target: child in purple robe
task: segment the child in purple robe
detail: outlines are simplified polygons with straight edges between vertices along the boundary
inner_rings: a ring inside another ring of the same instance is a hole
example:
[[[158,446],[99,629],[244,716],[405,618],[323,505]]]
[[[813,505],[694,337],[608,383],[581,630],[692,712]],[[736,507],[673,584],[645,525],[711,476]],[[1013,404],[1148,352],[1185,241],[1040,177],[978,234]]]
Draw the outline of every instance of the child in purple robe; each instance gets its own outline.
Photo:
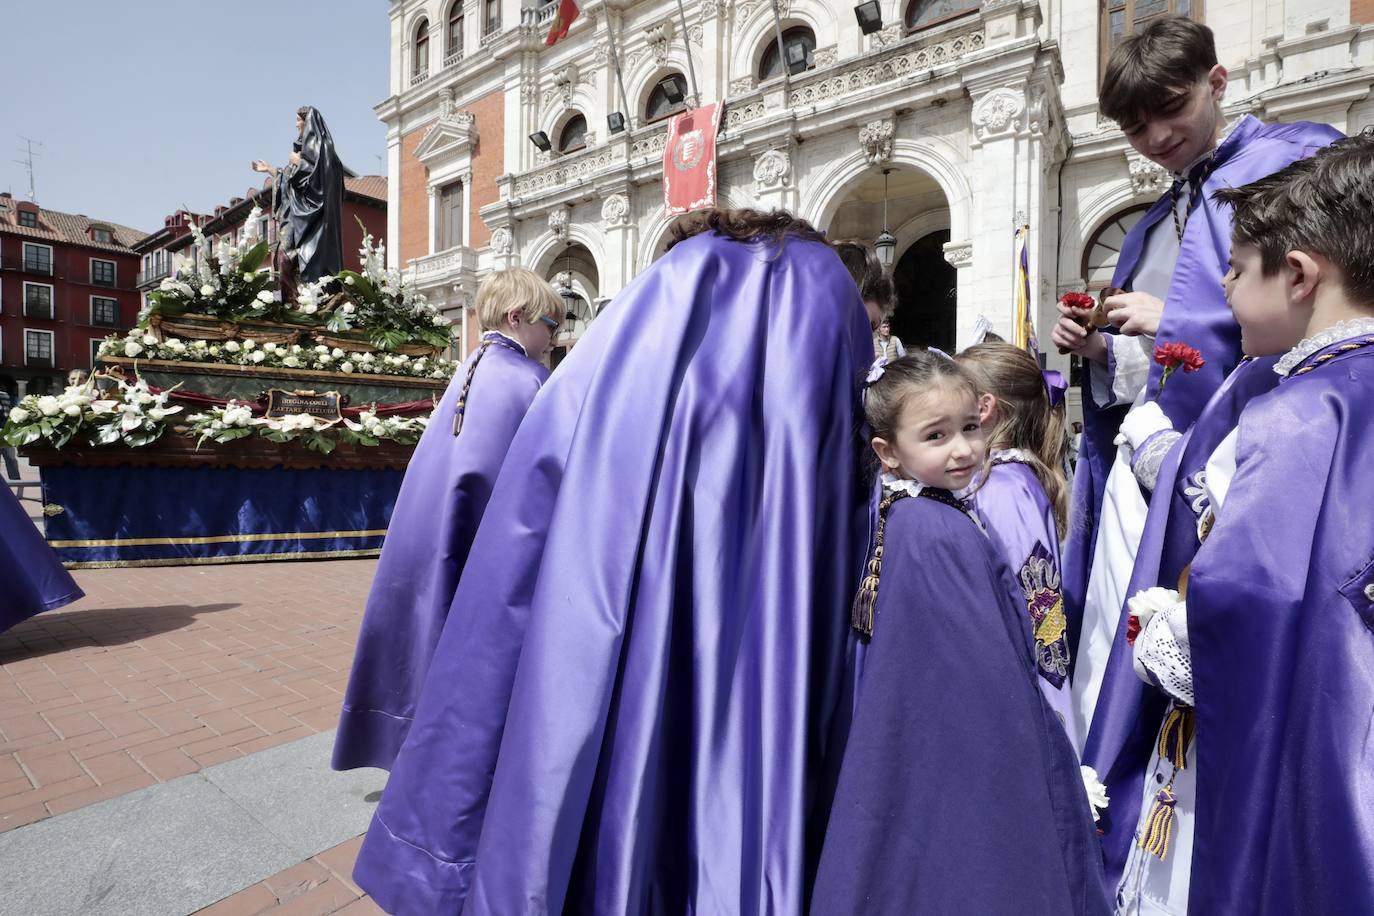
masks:
[[[985,450],[976,383],[951,360],[922,351],[888,363],[866,393],[865,411],[883,469],[884,493],[874,551],[851,617],[854,629],[870,638],[862,683],[820,860],[811,911],[826,914],[1017,913],[1053,916],[1108,913],[1092,810],[1073,748],[1041,691],[1024,604],[1013,596],[1012,574],[962,498],[982,464]]]
[[[478,289],[475,306],[483,331],[480,345],[461,366],[437,407],[408,465],[367,603],[335,743],[332,766],[339,770],[368,766],[389,769],[406,736],[433,652],[450,610],[458,580],[512,438],[549,372],[538,361],[551,346],[565,308],[550,285],[527,268],[512,268],[489,276]]]
[[[1367,459],[1374,445],[1374,229],[1374,135],[1339,142],[1258,182],[1217,193],[1218,202],[1234,207],[1233,248],[1225,287],[1247,357],[1270,358],[1279,384],[1246,402],[1237,427],[1215,444],[1199,481],[1198,548],[1175,593],[1159,588],[1133,598],[1133,662],[1140,677],[1171,700],[1160,738],[1162,787],[1147,777],[1136,842],[1119,894],[1122,912],[1305,914],[1374,912],[1374,751],[1368,738],[1374,695],[1374,529],[1366,516],[1371,497]]]
[[[982,423],[988,443],[988,466],[972,499],[992,541],[1017,580],[1016,598],[1025,602],[1034,641],[1033,649],[1041,690],[1077,748],[1069,687],[1069,653],[1061,587],[1060,543],[1065,531],[1068,489],[1065,472],[1067,444],[1063,406],[1052,407],[1045,379],[1035,359],[1026,351],[1005,342],[991,341],[970,346],[955,359],[973,378],[982,392]]]
[[[1083,324],[1083,315],[1067,305],[1053,332],[1054,343],[1085,360],[1084,440],[1077,465],[1068,540],[1064,550],[1063,586],[1073,662],[1072,685],[1079,736],[1088,736],[1112,643],[1124,616],[1126,592],[1145,523],[1147,501],[1164,457],[1240,360],[1239,330],[1224,301],[1220,284],[1228,254],[1229,213],[1210,199],[1216,189],[1245,184],[1269,174],[1341,136],[1330,126],[1307,123],[1265,125],[1251,115],[1229,124],[1221,108],[1228,81],[1226,68],[1218,63],[1212,31],[1186,17],[1160,17],[1112,51],[1099,95],[1101,113],[1116,122],[1135,151],[1174,174],[1173,185],[1126,235],[1111,286],[1128,291],[1105,299],[1109,334]],[[1162,367],[1151,360],[1155,344],[1186,343],[1202,352],[1206,365],[1163,386]],[[1090,749],[1083,759],[1096,764]]]

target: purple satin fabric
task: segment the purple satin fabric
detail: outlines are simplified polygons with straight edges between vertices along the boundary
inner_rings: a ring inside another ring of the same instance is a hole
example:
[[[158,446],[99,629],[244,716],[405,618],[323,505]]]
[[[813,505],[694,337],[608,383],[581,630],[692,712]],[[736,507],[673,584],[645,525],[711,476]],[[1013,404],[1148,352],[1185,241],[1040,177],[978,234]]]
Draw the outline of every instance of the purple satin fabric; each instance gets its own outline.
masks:
[[[1374,743],[1370,739],[1374,691],[1374,535],[1369,455],[1374,454],[1374,348],[1347,352],[1306,375],[1291,375],[1274,391],[1253,401],[1240,419],[1236,473],[1210,536],[1199,550],[1189,579],[1188,618],[1197,706],[1198,807],[1189,912],[1212,914],[1374,913]]]
[[[367,603],[335,742],[332,765],[337,770],[368,766],[389,769],[409,729],[434,649],[450,610],[458,580],[512,438],[548,372],[542,365],[496,342],[485,347],[471,383],[460,436],[453,436],[453,416],[475,351],[459,369],[440,402],[411,459],[395,507]]]
[[[7,486],[0,500],[0,597],[0,633],[43,611],[57,608],[82,598],[84,594],[50,548],[12,490]]]
[[[1212,202],[1211,194],[1222,187],[1238,187],[1268,175],[1343,136],[1331,126],[1307,122],[1267,125],[1247,115],[1216,149],[1216,165],[1203,185],[1203,192],[1188,221],[1157,334],[1156,344],[1178,341],[1199,349],[1207,363],[1196,372],[1175,374],[1161,393],[1159,385],[1162,367],[1152,363],[1147,388],[1147,400],[1156,400],[1177,431],[1185,431],[1241,358],[1239,330],[1226,303],[1221,280],[1228,270],[1231,236],[1231,211]],[[1084,432],[1075,475],[1068,541],[1065,546],[1064,590],[1070,625],[1071,649],[1077,649],[1094,544],[1106,480],[1117,451],[1113,443],[1126,408],[1096,409],[1086,372],[1083,387]],[[1112,286],[1130,289],[1149,230],[1169,218],[1172,197],[1166,192],[1130,231],[1124,240]],[[1173,231],[1169,221],[1160,230]]]
[[[1193,506],[1197,494],[1186,491],[1197,486],[1195,478],[1217,447],[1236,426],[1242,410],[1254,398],[1273,390],[1280,378],[1272,371],[1278,357],[1244,361],[1227,379],[1190,430],[1173,447],[1159,473],[1127,594],[1132,595],[1151,587],[1177,588],[1181,573],[1193,560],[1199,545],[1197,534],[1198,515]],[[1109,885],[1118,885],[1139,818],[1143,781],[1157,751],[1156,740],[1168,703],[1163,693],[1141,681],[1134,669],[1132,648],[1127,644],[1127,615],[1124,607],[1104,676],[1092,724],[1084,748],[1084,763],[1096,768],[1112,802],[1100,823]]]
[[[818,243],[744,244],[705,234],[681,243],[630,284],[598,319],[538,395],[513,443],[459,585],[415,718],[356,864],[355,879],[379,904],[393,913],[794,913],[804,909],[807,863],[829,809],[824,783],[827,737],[841,716],[848,612],[868,535],[867,495],[857,473],[860,381],[871,358],[871,333],[855,285],[834,253]]]
[[[1024,602],[1014,599],[1011,574],[991,543],[960,510],[919,496],[898,501],[889,511],[873,638],[820,863],[811,913],[877,916],[919,914],[1106,914],[1109,909],[1091,814],[1074,750],[1039,690]]]
[[[1023,582],[1023,575],[1044,586],[1033,599],[1038,609],[1059,605],[1062,614],[1060,545],[1054,512],[1042,485],[1029,465],[1013,461],[992,465],[985,482],[974,496],[976,508],[998,553],[1006,563],[1016,581],[1013,597],[1026,612],[1028,625],[1034,629]],[[1058,689],[1068,683],[1066,676],[1058,677],[1049,665],[1048,677],[1058,680],[1057,685],[1042,672],[1038,680],[1047,702],[1067,728],[1073,720],[1068,691]],[[1036,573],[1037,560],[1048,565],[1043,573]],[[1032,659],[1037,660],[1036,644],[1032,638]]]

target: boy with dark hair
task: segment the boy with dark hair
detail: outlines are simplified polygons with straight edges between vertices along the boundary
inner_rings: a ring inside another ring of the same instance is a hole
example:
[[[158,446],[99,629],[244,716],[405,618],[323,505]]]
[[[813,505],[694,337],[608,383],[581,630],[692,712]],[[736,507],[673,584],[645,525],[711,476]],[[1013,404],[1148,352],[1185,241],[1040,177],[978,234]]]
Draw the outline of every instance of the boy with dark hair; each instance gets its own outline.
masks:
[[[1278,380],[1270,391],[1249,399],[1234,429],[1206,455],[1197,551],[1180,579],[1185,596],[1136,607],[1135,667],[1142,678],[1171,697],[1168,721],[1182,721],[1195,738],[1181,747],[1193,772],[1190,797],[1167,798],[1146,780],[1146,793],[1159,792],[1139,823],[1140,844],[1169,836],[1169,810],[1187,804],[1192,810],[1189,878],[1168,897],[1194,913],[1374,913],[1374,748],[1368,740],[1374,689],[1374,527],[1362,516],[1374,496],[1366,461],[1374,445],[1374,246],[1374,136],[1365,134],[1336,144],[1263,180],[1215,194],[1219,204],[1234,207],[1233,247],[1224,291],[1239,325],[1244,354]],[[1148,858],[1139,880],[1123,882],[1128,907],[1151,896]],[[1172,744],[1167,723],[1159,745]]]
[[[1101,94],[1101,111],[1116,119],[1134,150],[1174,173],[1174,183],[1125,238],[1112,286],[1128,291],[1105,299],[1111,326],[1104,334],[1086,325],[1080,311],[1064,305],[1052,336],[1057,345],[1087,360],[1083,446],[1078,461],[1063,584],[1074,660],[1073,685],[1078,732],[1088,735],[1084,761],[1107,773],[1121,748],[1103,745],[1090,730],[1113,644],[1124,637],[1124,602],[1145,523],[1147,503],[1165,456],[1240,360],[1239,332],[1222,296],[1220,281],[1226,270],[1229,212],[1211,202],[1210,195],[1220,188],[1245,184],[1269,174],[1341,136],[1333,128],[1316,124],[1265,125],[1250,115],[1228,125],[1222,109],[1228,71],[1217,61],[1211,30],[1184,17],[1158,19],[1116,48],[1108,64]],[[1165,390],[1160,366],[1151,359],[1156,344],[1183,343],[1200,350],[1206,363],[1199,371],[1176,375]],[[1133,720],[1140,700],[1138,683],[1125,690],[1123,714]]]

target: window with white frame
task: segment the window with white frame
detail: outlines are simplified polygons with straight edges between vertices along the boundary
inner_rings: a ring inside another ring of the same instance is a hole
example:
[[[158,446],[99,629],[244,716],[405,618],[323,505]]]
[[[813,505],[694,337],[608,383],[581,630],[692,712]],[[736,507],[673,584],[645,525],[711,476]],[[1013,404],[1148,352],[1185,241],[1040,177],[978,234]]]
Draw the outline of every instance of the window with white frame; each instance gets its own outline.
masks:
[[[89,341],[90,351],[90,363],[92,370],[97,366],[99,350],[103,340],[99,338],[94,338]]]
[[[53,286],[49,284],[32,283],[26,281],[23,285],[24,298],[23,313],[27,317],[46,319],[50,320],[54,317],[53,310]]]
[[[104,327],[114,327],[118,325],[119,312],[117,300],[109,297],[91,296],[91,324]]]
[[[90,267],[91,283],[95,285],[112,287],[116,285],[116,265],[114,261],[90,258]]]
[[[54,336],[53,331],[24,329],[25,347],[25,364],[36,366],[53,366],[53,352]]]
[[[463,242],[462,222],[463,206],[463,182],[454,182],[441,188],[438,201],[438,229],[437,248],[442,251],[451,248],[461,246]]]
[[[51,246],[25,242],[23,246],[23,269],[26,272],[52,276],[53,250]]]

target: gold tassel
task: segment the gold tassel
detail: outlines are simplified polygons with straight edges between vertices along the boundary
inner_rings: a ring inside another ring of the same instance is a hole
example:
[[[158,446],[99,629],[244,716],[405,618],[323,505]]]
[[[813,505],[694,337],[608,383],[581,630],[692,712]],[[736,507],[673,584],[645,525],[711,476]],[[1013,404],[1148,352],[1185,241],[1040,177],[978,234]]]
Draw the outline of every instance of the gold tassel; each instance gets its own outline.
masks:
[[[1139,842],[1141,848],[1162,861],[1167,857],[1174,821],[1177,798],[1172,789],[1173,779],[1158,792],[1148,818],[1146,828]]]
[[[1195,712],[1192,708],[1175,704],[1171,708],[1161,729],[1158,747],[1159,756],[1170,762],[1178,770],[1185,769],[1187,749],[1194,737],[1196,728]]]
[[[889,509],[894,502],[909,495],[902,490],[890,494],[880,501],[878,513],[879,517],[873,553],[867,564],[867,574],[863,579],[854,600],[851,611],[851,625],[854,630],[866,638],[871,638],[874,630],[877,594],[881,573],[885,528]]]

